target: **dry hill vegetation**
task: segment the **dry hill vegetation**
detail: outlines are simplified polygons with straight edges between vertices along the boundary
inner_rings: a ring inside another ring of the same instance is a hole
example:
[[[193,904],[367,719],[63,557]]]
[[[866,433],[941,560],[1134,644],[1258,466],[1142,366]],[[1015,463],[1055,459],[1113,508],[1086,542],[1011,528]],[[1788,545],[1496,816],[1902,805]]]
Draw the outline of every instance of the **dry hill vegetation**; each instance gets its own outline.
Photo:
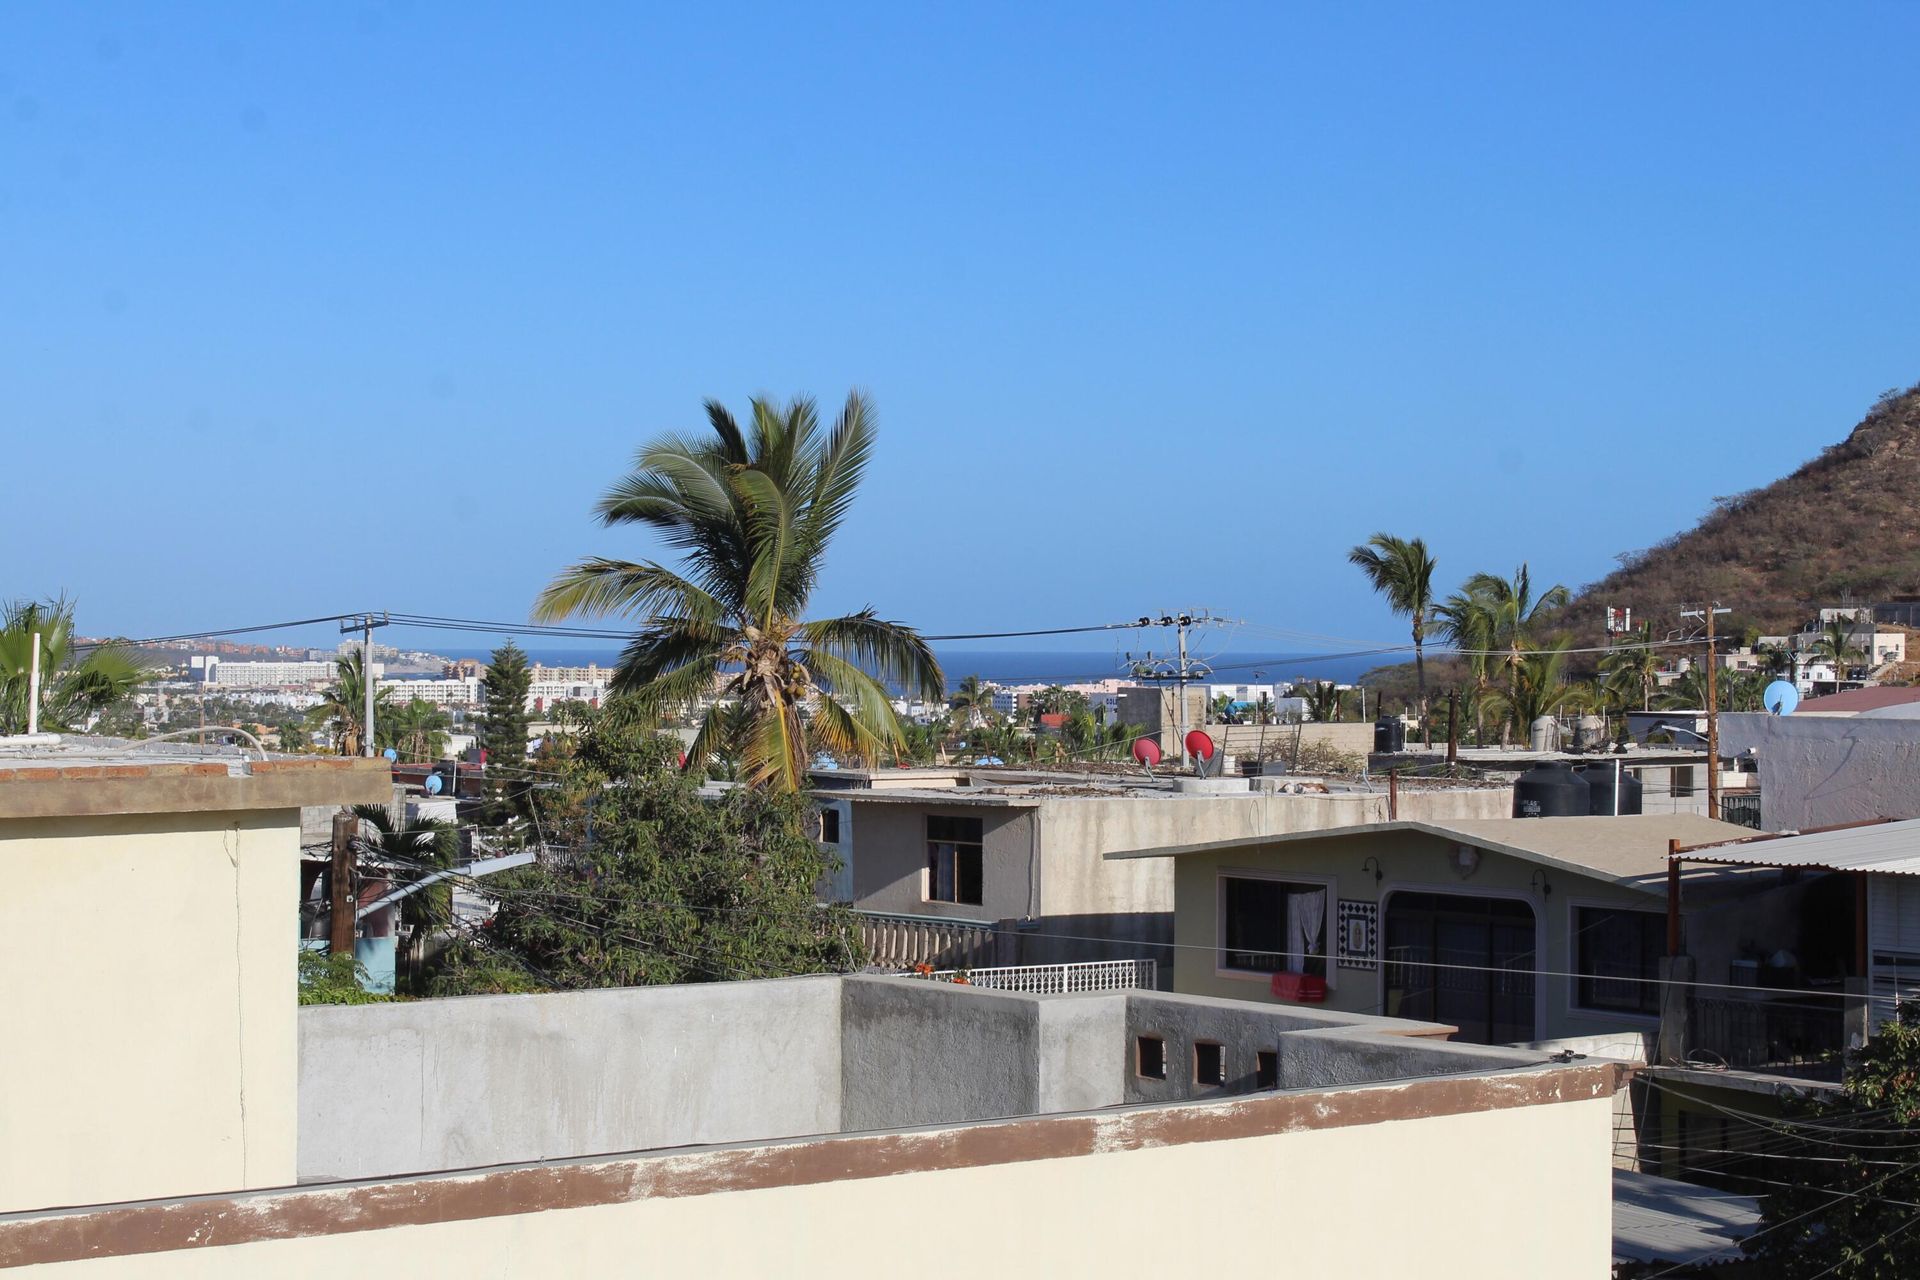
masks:
[[[1580,591],[1565,616],[1580,634],[1588,632],[1607,604],[1632,606],[1636,621],[1669,618],[1684,604],[1713,598],[1735,610],[1724,629],[1737,636],[1744,627],[1775,634],[1800,625],[1820,604],[1881,601],[1920,593],[1920,524],[1914,498],[1920,491],[1920,385],[1884,393],[1848,437],[1787,476],[1765,487],[1715,499],[1713,509],[1697,526],[1648,549],[1621,555],[1621,568]]]

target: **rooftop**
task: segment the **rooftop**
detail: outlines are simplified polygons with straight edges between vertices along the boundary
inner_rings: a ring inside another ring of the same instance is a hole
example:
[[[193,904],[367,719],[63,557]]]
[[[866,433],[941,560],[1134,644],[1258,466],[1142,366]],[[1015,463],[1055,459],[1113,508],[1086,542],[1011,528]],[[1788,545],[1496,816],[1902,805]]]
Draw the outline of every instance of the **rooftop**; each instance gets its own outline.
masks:
[[[1688,860],[1732,865],[1870,872],[1884,874],[1920,875],[1920,819],[1849,825],[1823,830],[1755,836],[1751,833],[1738,843],[1686,853]]]
[[[1279,845],[1301,840],[1348,840],[1398,832],[1414,832],[1649,891],[1663,891],[1670,841],[1692,847],[1748,838],[1752,829],[1688,813],[1632,815],[1526,818],[1459,819],[1444,822],[1403,820],[1111,854],[1113,858],[1177,856],[1235,848]]]
[[[1800,715],[1851,714],[1916,703],[1920,703],[1920,686],[1869,686],[1807,699],[1801,702],[1793,714]]]
[[[1687,1264],[1710,1260],[1730,1260],[1740,1256],[1739,1242],[1756,1229],[1761,1219],[1757,1199],[1651,1175],[1640,1171],[1616,1168],[1613,1172],[1614,1261]]]
[[[1384,797],[1388,788],[1384,774],[1367,781],[1317,775],[1228,775],[1212,778],[1115,766],[1104,770],[1031,770],[985,767],[878,770],[848,769],[815,771],[811,776],[817,794],[865,802],[904,802],[1031,808],[1048,799],[1247,799],[1258,796],[1289,795],[1341,798]],[[1473,780],[1441,779],[1401,779],[1402,791],[1491,790],[1505,785]]]
[[[281,809],[317,805],[387,802],[391,798],[392,770],[385,759],[279,755],[252,748],[70,735],[42,734],[0,738],[0,819],[66,817],[116,814]]]

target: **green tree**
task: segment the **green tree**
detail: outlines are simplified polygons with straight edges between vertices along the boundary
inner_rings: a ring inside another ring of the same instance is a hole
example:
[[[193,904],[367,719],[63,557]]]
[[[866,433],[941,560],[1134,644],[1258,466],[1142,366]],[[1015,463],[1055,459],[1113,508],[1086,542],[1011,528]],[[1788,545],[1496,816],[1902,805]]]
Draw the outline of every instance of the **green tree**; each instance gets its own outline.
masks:
[[[1315,722],[1331,722],[1340,718],[1340,691],[1338,685],[1330,681],[1313,681],[1297,687],[1295,692],[1306,699],[1311,717]]]
[[[399,820],[384,806],[362,804],[351,809],[361,822],[357,845],[360,853],[371,859],[396,865],[401,869],[394,879],[402,883],[453,866],[459,850],[458,830],[452,824],[433,819]],[[444,881],[414,893],[402,900],[402,921],[409,930],[418,931],[447,926],[451,919],[451,885]]]
[[[1523,562],[1510,580],[1488,573],[1476,573],[1466,581],[1462,595],[1469,603],[1470,631],[1485,633],[1485,649],[1501,655],[1496,660],[1507,674],[1506,705],[1510,713],[1503,725],[1503,741],[1524,699],[1519,688],[1522,664],[1528,652],[1534,647],[1534,636],[1547,617],[1570,601],[1568,588],[1557,583],[1536,596],[1533,591],[1529,566]],[[1524,737],[1526,725],[1517,726]]]
[[[833,856],[806,833],[811,804],[802,794],[742,787],[712,800],[699,795],[699,777],[677,767],[678,744],[631,717],[602,717],[549,762],[551,784],[534,793],[541,823],[569,855],[489,878],[488,890],[501,904],[488,933],[492,947],[557,987],[578,988],[709,981],[847,970],[863,960],[857,925],[848,911],[815,905],[815,889],[834,870]],[[469,965],[497,978],[501,965],[478,963],[470,952],[456,957],[449,975]]]
[[[1658,675],[1664,660],[1653,644],[1651,624],[1642,624],[1627,643],[1608,652],[1599,664],[1604,682],[1621,703],[1637,702],[1643,712],[1651,710]]]
[[[1427,694],[1424,648],[1427,622],[1434,608],[1433,577],[1436,564],[1422,538],[1404,539],[1381,532],[1349,551],[1348,560],[1363,571],[1373,589],[1384,597],[1393,613],[1410,618],[1415,660],[1419,707],[1422,724],[1427,723]]]
[[[755,398],[748,430],[717,402],[707,402],[711,438],[667,437],[641,450],[634,470],[607,493],[597,508],[604,524],[643,524],[683,554],[683,573],[655,563],[590,558],[564,571],[541,595],[535,613],[544,622],[576,615],[638,614],[641,628],[620,656],[613,689],[651,711],[693,705],[720,689],[745,710],[743,729],[715,704],[703,719],[688,758],[704,762],[732,735],[747,783],[782,792],[802,787],[811,749],[818,748],[869,763],[900,747],[903,735],[886,687],[929,701],[942,698],[946,684],[930,647],[910,628],[878,618],[871,609],[828,619],[802,621],[830,544],[854,498],[875,440],[874,415],[856,391],[831,429],[822,433],[813,401],[800,398],[783,407]]]
[[[1798,1137],[1782,1158],[1767,1161],[1769,1179],[1784,1184],[1762,1200],[1763,1222],[1742,1247],[1768,1269],[1760,1274],[1784,1280],[1897,1280],[1920,1273],[1920,1217],[1911,1206],[1920,1200],[1920,1165],[1913,1161],[1914,1134],[1920,1131],[1920,1006],[1907,1004],[1860,1048],[1850,1052],[1841,1092],[1791,1109],[1782,1121],[1767,1127],[1777,1154],[1786,1134]]]
[[[322,701],[310,714],[311,720],[323,725],[337,754],[349,756],[361,755],[364,739],[366,671],[364,657],[360,650],[356,649],[337,657],[335,682],[322,693]],[[375,687],[374,710],[376,743],[382,733],[381,722],[392,710],[390,690]]]
[[[1573,710],[1582,710],[1592,705],[1592,691],[1587,685],[1570,680],[1567,661],[1570,640],[1562,638],[1545,648],[1527,650],[1521,657],[1508,690],[1495,695],[1496,704],[1524,740],[1535,719]]]
[[[524,814],[531,777],[528,760],[528,698],[531,686],[531,670],[525,653],[510,639],[491,653],[484,683],[484,703],[477,741],[485,753],[486,800],[482,808],[485,821],[501,826]]]
[[[402,760],[417,762],[434,762],[441,758],[448,744],[451,719],[443,708],[418,697],[392,708],[384,717],[376,719],[375,733],[377,746],[393,748]]]
[[[1825,622],[1808,651],[1813,659],[1831,663],[1835,669],[1836,681],[1845,679],[1847,667],[1865,658],[1864,650],[1856,641],[1856,625],[1852,620],[1832,619]]]
[[[967,726],[988,722],[995,714],[993,705],[994,687],[983,683],[977,675],[969,675],[963,679],[949,699],[949,705],[961,718],[961,725]]]
[[[80,648],[73,635],[74,605],[61,598],[53,601],[12,601],[0,607],[0,734],[23,734],[28,728],[33,642],[36,634],[40,641],[40,688],[38,726],[42,731],[63,732],[85,728],[92,717],[131,693],[150,674],[129,646],[116,642]]]

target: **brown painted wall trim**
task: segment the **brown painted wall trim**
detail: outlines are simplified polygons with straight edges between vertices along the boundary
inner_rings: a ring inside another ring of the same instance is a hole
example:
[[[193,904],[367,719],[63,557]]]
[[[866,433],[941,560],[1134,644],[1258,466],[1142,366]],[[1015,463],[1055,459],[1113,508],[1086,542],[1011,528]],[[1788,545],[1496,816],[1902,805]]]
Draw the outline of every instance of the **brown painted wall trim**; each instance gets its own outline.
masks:
[[[1188,1103],[1026,1118],[954,1127],[790,1140],[757,1146],[734,1146],[501,1167],[461,1173],[0,1216],[0,1268],[328,1235],[744,1190],[805,1185],[1326,1129],[1610,1097],[1620,1085],[1621,1067],[1609,1061],[1497,1075],[1427,1077],[1391,1085],[1244,1096],[1227,1102]]]
[[[219,763],[153,764],[105,764],[61,767],[0,769],[0,819],[29,819],[187,812],[269,810],[308,806],[390,802],[392,784],[391,767],[382,759],[316,757],[250,762],[247,773],[235,776]]]

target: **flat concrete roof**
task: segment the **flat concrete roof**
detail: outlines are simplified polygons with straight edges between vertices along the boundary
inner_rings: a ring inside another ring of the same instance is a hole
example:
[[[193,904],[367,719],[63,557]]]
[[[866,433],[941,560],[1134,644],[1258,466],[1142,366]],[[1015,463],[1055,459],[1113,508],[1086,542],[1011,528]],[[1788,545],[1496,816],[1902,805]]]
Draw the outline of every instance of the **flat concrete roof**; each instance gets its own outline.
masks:
[[[390,802],[392,791],[391,766],[383,759],[245,753],[233,748],[66,735],[42,735],[34,740],[0,740],[0,820],[211,811],[245,811]]]
[[[1677,840],[1682,846],[1703,845],[1752,837],[1752,829],[1691,814],[1469,819],[1435,822],[1403,820],[1244,838],[1105,855],[1113,859],[1174,856],[1313,840],[1343,840],[1405,831],[1416,832],[1505,854],[1538,864],[1642,888],[1665,875],[1669,840]]]

